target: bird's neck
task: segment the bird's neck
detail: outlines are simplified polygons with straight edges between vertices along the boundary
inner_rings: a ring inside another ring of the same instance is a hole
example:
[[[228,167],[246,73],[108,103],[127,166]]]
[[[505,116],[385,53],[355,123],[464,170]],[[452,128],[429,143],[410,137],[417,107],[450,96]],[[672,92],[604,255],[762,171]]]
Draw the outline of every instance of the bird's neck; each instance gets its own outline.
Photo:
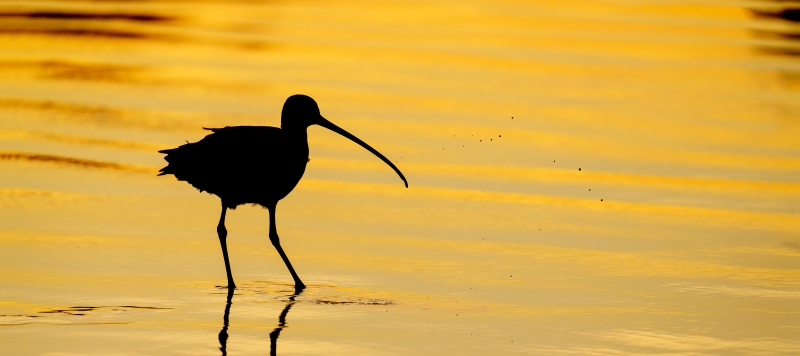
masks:
[[[284,133],[284,135],[288,140],[295,141],[302,141],[307,142],[307,130],[304,128],[293,128],[289,129],[283,129]]]

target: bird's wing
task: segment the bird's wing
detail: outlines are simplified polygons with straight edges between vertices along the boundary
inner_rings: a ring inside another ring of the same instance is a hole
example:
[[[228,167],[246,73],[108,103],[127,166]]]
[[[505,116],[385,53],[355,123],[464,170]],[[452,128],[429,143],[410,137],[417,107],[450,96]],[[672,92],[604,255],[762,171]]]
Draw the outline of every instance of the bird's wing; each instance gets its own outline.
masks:
[[[214,132],[214,133],[223,131],[231,128],[229,125],[228,127],[220,128],[209,128],[203,127],[204,130],[206,130]]]
[[[235,139],[236,137],[251,136],[258,136],[257,133],[262,133],[273,130],[263,130],[265,129],[271,129],[280,130],[274,127],[252,126],[227,126],[222,128],[209,128],[203,127],[204,130],[212,131],[212,134],[208,135],[200,141],[195,143],[189,143],[187,140],[187,144],[171,149],[158,150],[159,153],[169,154],[179,152],[182,150],[186,150],[190,145],[195,145],[207,140],[212,141],[226,141],[226,139]],[[221,133],[218,135],[213,135],[216,133]]]
[[[275,152],[279,145],[280,129],[274,127],[256,126],[235,126],[233,127],[215,128],[207,129],[213,132],[196,143],[187,143],[176,148],[158,151],[168,155],[164,157],[169,164],[160,170],[160,175],[173,174],[179,180],[187,181],[200,191],[208,191],[218,195],[221,188],[232,184],[231,180],[240,177],[246,177],[265,164],[264,160],[270,157],[269,152]]]

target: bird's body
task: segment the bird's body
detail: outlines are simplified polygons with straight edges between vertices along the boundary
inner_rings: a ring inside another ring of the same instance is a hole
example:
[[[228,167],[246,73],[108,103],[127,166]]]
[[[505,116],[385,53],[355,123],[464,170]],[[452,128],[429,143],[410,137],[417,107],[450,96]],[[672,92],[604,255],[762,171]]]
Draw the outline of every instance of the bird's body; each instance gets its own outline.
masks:
[[[290,263],[280,244],[275,223],[275,211],[277,203],[291,192],[302,178],[309,159],[309,151],[307,139],[307,127],[315,124],[325,127],[357,143],[377,156],[394,169],[404,182],[408,185],[402,173],[385,157],[361,140],[323,118],[315,101],[305,95],[295,95],[288,98],[284,105],[281,117],[281,128],[261,126],[240,126],[206,129],[213,132],[196,143],[188,143],[173,149],[158,151],[168,155],[164,158],[169,164],[161,170],[159,175],[173,174],[178,180],[185,181],[198,189],[221,197],[222,211],[217,229],[225,263],[229,288],[235,288],[231,271],[226,245],[227,231],[224,224],[227,209],[232,209],[241,204],[258,204],[268,209],[270,214],[270,229],[269,238],[288,268],[295,282],[295,288],[301,290],[305,287]]]
[[[262,126],[236,126],[231,127],[207,129],[213,132],[198,142],[186,144],[174,149],[159,151],[168,155],[164,158],[170,164],[161,170],[161,174],[174,174],[178,180],[186,181],[202,192],[205,191],[221,198],[224,206],[231,209],[243,204],[258,204],[266,207],[274,205],[292,191],[304,174],[309,154],[306,131],[296,132],[288,132],[279,128]]]

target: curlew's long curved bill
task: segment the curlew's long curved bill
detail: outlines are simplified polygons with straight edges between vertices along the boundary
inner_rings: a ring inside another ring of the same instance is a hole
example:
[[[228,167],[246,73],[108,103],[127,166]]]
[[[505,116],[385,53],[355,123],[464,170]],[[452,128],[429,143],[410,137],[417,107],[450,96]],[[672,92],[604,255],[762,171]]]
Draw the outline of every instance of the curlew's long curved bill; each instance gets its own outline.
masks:
[[[384,156],[376,150],[364,142],[348,132],[332,123],[326,119],[320,116],[317,124],[341,135],[349,139],[363,147],[375,155],[391,167],[399,176],[404,182],[407,189],[408,184],[406,179],[399,169],[390,161]]]

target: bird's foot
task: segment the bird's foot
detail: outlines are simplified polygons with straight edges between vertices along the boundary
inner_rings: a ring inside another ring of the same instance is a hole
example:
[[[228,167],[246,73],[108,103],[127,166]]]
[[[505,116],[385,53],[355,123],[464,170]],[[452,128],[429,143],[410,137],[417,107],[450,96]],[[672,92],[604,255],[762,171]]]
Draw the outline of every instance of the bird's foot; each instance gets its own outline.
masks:
[[[306,287],[306,285],[301,282],[296,282],[294,288],[296,293],[301,291],[305,289]]]

